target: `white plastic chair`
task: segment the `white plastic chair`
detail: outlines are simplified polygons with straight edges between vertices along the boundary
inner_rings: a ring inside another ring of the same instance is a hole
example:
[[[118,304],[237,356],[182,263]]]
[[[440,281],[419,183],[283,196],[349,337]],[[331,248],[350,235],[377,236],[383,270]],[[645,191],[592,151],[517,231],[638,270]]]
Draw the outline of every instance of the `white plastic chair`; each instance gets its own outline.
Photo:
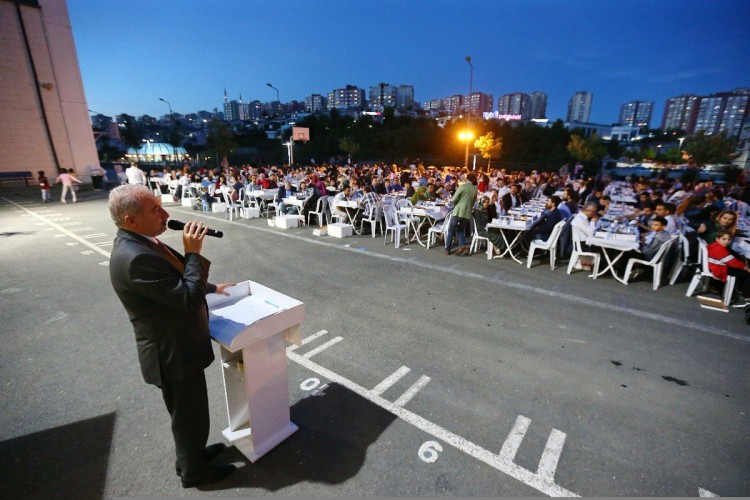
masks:
[[[328,223],[328,196],[321,196],[317,201],[316,205],[316,209],[308,212],[307,219],[307,224],[309,227],[311,216],[316,216],[318,223],[319,227],[322,227],[322,225]]]
[[[275,217],[278,213],[278,193],[275,193],[273,200],[265,201],[265,210],[267,220],[270,216],[270,213],[273,212]]]
[[[397,217],[400,223],[406,225],[406,230],[407,238],[409,234],[410,224],[415,216],[397,212],[400,208],[409,208],[414,207],[410,199],[406,198],[401,198],[394,201],[393,206],[396,210]]]
[[[690,253],[689,242],[683,233],[679,233],[679,240],[676,242],[679,246],[680,253],[671,271],[670,276],[669,284],[674,285],[679,278],[684,268],[689,265]]]
[[[391,205],[383,205],[383,214],[385,219],[386,229],[384,233],[384,245],[388,244],[388,233],[392,231],[396,249],[400,247],[401,236],[402,232],[407,236],[407,226],[399,222],[399,221],[395,206]]]
[[[555,225],[550,235],[546,241],[536,240],[532,241],[529,248],[527,262],[527,268],[531,267],[534,254],[537,249],[539,250],[548,251],[550,254],[550,264],[551,270],[555,269],[557,245],[564,226],[567,222],[564,219]]]
[[[487,249],[488,259],[492,259],[492,254],[491,249],[492,245],[487,237],[483,237],[478,234],[477,228],[473,218],[469,221],[472,227],[472,240],[470,246],[469,253],[470,255],[479,249],[480,244],[485,244]]]
[[[381,234],[383,231],[383,205],[381,201],[380,203],[370,204],[363,215],[360,225],[360,232],[361,234],[365,223],[369,223],[372,236],[373,239],[376,235],[376,230],[379,225],[381,229]]]
[[[330,220],[332,223],[335,219],[338,222],[348,222],[348,217],[339,210],[334,207],[333,202],[336,196],[328,196],[328,201],[327,203],[329,208],[330,214]]]
[[[445,239],[449,225],[451,217],[452,217],[452,212],[448,213],[443,221],[437,223],[433,226],[428,229],[426,248],[429,249],[431,246],[436,244],[437,238],[439,236]]]
[[[581,256],[593,257],[594,261],[593,268],[593,274],[589,276],[596,279],[598,272],[601,256],[599,253],[593,252],[584,252],[582,248],[580,237],[575,229],[576,228],[571,228],[571,232],[573,245],[573,249],[567,269],[567,274],[571,274],[572,270]]]
[[[677,241],[677,236],[675,235],[669,240],[661,245],[658,251],[650,261],[636,258],[630,258],[627,264],[624,279],[626,285],[629,280],[634,264],[640,264],[645,266],[649,266],[653,268],[653,290],[657,290],[661,283],[661,279],[664,261],[675,241]]]
[[[700,265],[693,277],[687,291],[686,296],[690,297],[702,281],[702,291],[707,291],[711,278],[717,279],[710,270],[709,266],[707,245],[704,240],[699,239],[699,261]],[[728,306],[730,303],[735,284],[736,278],[732,276],[728,276],[724,287],[723,300],[724,305]]]
[[[231,222],[235,213],[236,213],[238,218],[240,217],[240,210],[243,208],[243,204],[241,200],[243,196],[244,189],[239,190],[239,195],[240,199],[236,202],[233,201],[230,194],[230,190],[227,188],[221,188],[221,194],[227,207],[228,212],[230,217]]]

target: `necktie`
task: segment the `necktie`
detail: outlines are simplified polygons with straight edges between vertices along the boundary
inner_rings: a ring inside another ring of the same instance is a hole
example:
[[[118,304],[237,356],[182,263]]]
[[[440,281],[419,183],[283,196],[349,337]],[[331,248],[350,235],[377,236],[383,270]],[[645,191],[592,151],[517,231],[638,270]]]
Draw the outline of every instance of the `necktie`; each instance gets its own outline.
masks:
[[[164,243],[157,239],[156,238],[157,243],[153,245],[154,249],[160,253],[171,265],[181,273],[184,273],[184,265],[170,250]]]

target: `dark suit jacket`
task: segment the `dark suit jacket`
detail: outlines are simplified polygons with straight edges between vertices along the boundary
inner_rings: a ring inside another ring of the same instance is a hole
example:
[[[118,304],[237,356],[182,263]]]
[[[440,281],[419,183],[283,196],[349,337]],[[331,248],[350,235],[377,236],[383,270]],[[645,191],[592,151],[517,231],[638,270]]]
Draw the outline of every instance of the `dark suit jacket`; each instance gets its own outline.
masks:
[[[283,185],[279,188],[278,192],[277,197],[280,203],[284,198],[285,198],[289,197],[297,193],[297,189],[295,186],[291,186],[289,190],[287,190]]]
[[[518,207],[523,204],[523,199],[520,193],[516,196],[516,203],[515,207],[512,204],[512,198],[510,194],[509,192],[502,196],[501,201],[504,210],[509,210],[513,208]]]
[[[563,215],[558,208],[554,208],[553,210],[545,211],[533,225],[531,229],[532,232],[541,236],[543,240],[547,240],[549,237],[555,225],[563,219]]]
[[[208,323],[208,312],[205,295],[216,291],[216,287],[207,282],[210,262],[199,254],[190,253],[185,256],[170,248],[171,252],[185,265],[184,273],[180,273],[162,254],[155,250],[152,242],[141,235],[121,229],[117,232],[110,260],[110,274],[113,287],[127,312],[134,329],[139,359],[144,380],[148,383],[161,387],[164,383],[177,382],[204,370],[214,359]]]

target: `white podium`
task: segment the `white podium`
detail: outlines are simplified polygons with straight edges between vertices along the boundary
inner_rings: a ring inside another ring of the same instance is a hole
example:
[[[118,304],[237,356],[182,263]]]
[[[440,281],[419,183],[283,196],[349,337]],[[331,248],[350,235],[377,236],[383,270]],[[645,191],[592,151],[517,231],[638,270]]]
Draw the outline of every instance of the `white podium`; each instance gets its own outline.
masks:
[[[229,425],[223,432],[224,437],[253,463],[298,429],[290,420],[286,349],[285,340],[300,346],[300,324],[304,318],[305,310],[304,303],[252,281],[246,281],[226,290],[232,295],[208,294],[209,320],[212,338],[220,345],[222,370],[226,397]]]

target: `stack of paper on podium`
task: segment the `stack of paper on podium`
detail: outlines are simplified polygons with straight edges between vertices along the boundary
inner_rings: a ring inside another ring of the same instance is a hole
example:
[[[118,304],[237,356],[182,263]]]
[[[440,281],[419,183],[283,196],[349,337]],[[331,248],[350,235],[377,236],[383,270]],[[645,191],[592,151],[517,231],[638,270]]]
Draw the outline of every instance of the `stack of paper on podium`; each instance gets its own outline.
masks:
[[[206,298],[209,306],[209,322],[213,339],[220,344],[222,367],[226,397],[229,425],[223,432],[224,437],[253,462],[298,429],[290,420],[286,351],[284,340],[300,345],[300,324],[304,318],[305,310],[303,303],[269,288],[251,281],[246,281],[228,289],[229,296],[210,294]]]

